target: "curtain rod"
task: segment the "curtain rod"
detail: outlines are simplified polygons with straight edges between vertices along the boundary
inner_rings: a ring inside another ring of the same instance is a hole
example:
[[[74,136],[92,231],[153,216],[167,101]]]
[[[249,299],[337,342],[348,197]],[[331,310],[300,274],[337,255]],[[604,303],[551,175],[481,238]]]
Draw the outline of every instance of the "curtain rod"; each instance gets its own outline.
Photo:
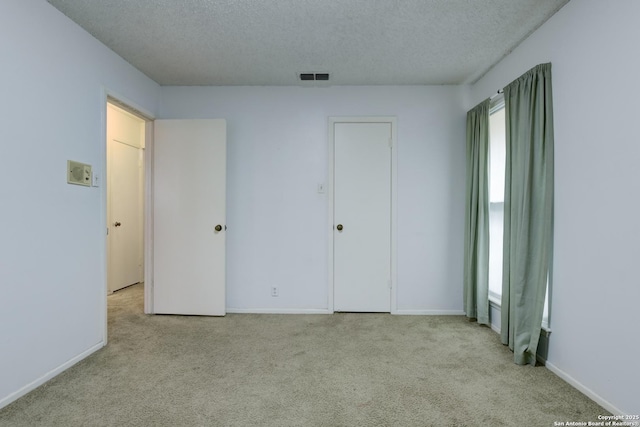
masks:
[[[488,99],[492,100],[495,99],[497,97],[502,94],[503,94],[504,90],[502,89],[499,90],[493,95]]]

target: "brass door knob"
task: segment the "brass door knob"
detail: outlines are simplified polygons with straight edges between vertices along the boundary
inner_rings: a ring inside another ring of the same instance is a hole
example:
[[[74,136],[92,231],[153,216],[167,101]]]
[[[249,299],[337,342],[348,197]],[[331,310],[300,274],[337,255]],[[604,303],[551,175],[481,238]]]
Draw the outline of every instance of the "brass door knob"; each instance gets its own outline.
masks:
[[[343,226],[342,224],[338,224],[336,227],[338,231],[342,231],[343,230]]]
[[[222,230],[222,226],[220,225],[216,225],[215,227],[215,231],[220,232]]]

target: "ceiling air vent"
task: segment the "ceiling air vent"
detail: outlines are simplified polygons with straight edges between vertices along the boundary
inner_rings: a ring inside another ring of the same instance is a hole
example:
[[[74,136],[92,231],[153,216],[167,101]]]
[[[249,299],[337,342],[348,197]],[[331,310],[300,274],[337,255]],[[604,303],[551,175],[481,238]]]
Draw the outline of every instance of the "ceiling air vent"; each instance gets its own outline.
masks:
[[[299,73],[299,77],[301,81],[328,81],[329,79],[329,73],[313,73],[309,72],[311,73]]]

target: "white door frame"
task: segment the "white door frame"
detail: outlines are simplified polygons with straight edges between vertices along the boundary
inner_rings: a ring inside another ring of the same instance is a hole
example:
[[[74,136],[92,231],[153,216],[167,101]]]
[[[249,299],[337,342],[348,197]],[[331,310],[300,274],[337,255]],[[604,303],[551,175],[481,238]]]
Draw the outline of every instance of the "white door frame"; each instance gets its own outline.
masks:
[[[99,175],[100,198],[101,202],[100,218],[102,242],[102,283],[101,301],[103,325],[103,346],[107,344],[108,333],[107,320],[107,298],[108,292],[107,273],[108,269],[107,258],[107,187],[107,103],[112,103],[145,121],[145,146],[143,150],[144,166],[144,214],[144,313],[153,314],[153,233],[153,212],[150,208],[153,204],[153,183],[152,179],[153,163],[153,122],[155,118],[153,114],[120,94],[103,87],[101,97],[101,135],[99,139],[101,143],[99,152],[100,158],[98,171]]]
[[[365,117],[350,116],[346,117],[328,117],[328,183],[327,187],[328,203],[328,308],[329,313],[334,313],[334,195],[335,139],[334,128],[335,123],[391,123],[392,131],[391,164],[391,282],[391,302],[390,306],[391,314],[397,314],[397,145],[397,118],[393,116],[371,116]]]

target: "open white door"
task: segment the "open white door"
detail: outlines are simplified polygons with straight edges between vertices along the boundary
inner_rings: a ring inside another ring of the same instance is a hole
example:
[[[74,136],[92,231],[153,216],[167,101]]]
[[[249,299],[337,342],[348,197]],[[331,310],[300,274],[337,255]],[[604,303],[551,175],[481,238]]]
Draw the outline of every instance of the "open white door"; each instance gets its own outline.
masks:
[[[226,124],[225,120],[156,120],[154,132],[154,161],[153,170],[154,204],[153,249],[154,257],[153,278],[154,312],[158,314],[207,315],[221,316],[225,314],[225,244]]]

